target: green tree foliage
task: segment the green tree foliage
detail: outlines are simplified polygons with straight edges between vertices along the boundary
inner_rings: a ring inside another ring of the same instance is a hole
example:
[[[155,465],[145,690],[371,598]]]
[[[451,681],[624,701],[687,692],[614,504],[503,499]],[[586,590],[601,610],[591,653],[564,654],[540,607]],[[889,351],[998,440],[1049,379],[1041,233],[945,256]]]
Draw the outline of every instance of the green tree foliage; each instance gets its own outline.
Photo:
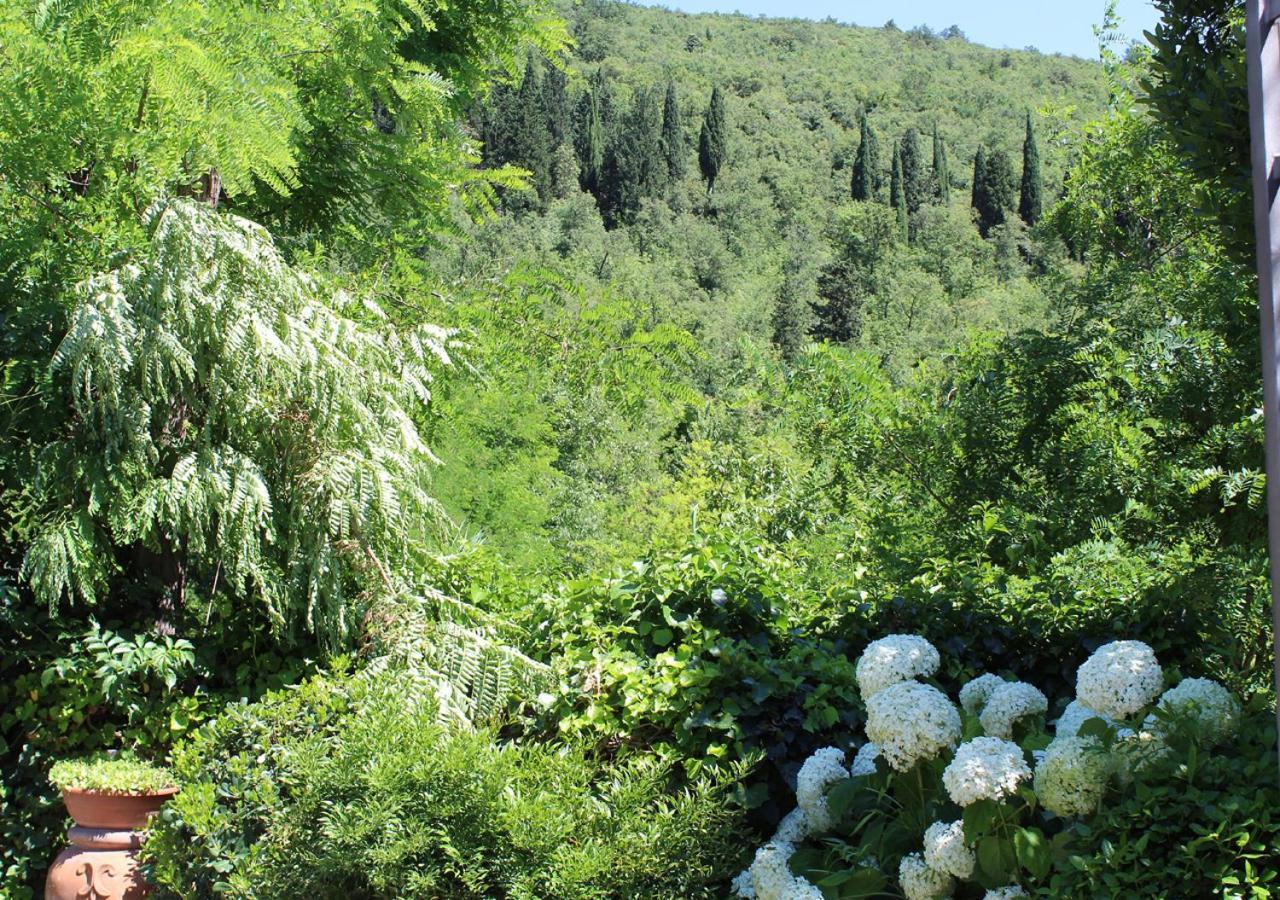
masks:
[[[880,204],[854,202],[842,210],[832,226],[831,240],[834,258],[822,269],[818,281],[818,301],[813,305],[816,321],[813,331],[815,337],[837,343],[852,343],[861,336],[869,298],[882,289],[898,243],[905,239],[901,224],[901,208],[896,212]]]
[[[907,202],[902,148],[900,143],[895,142],[893,152],[890,185],[890,206],[895,212],[900,233],[905,237],[908,233],[909,213]]]
[[[1234,257],[1246,262],[1254,252],[1250,178],[1251,172],[1244,22],[1244,0],[1155,0],[1161,17],[1151,33],[1151,64],[1141,80],[1145,107],[1177,138],[1181,162],[1206,188],[1197,203],[1221,229]]]
[[[807,228],[801,227],[788,237],[788,257],[783,266],[783,279],[775,299],[772,321],[772,342],[786,360],[793,360],[806,341],[811,326],[814,284],[814,276],[811,270],[811,249],[812,236]]]
[[[601,208],[607,222],[612,224],[633,222],[644,198],[659,195],[667,184],[668,170],[662,147],[662,115],[654,89],[644,89],[634,92],[630,106],[618,125],[606,150],[601,179]]]
[[[68,600],[89,603],[128,584],[147,589],[160,617],[196,598],[213,598],[219,581],[232,595],[258,598],[280,626],[306,626],[336,645],[347,639],[361,611],[355,604],[370,577],[407,564],[430,534],[422,529],[440,514],[426,490],[426,468],[431,456],[413,424],[416,408],[430,399],[431,366],[449,364],[449,333],[425,327],[406,335],[350,318],[350,299],[287,267],[262,228],[181,200],[151,209],[143,223],[152,237],[145,252],[79,285],[70,327],[51,360],[48,402],[67,403],[71,412],[68,435],[37,450],[45,460],[63,460],[68,468],[50,469],[33,485],[25,524],[31,535],[22,570],[39,601],[55,606]]]
[[[974,200],[979,220],[979,228],[985,237],[993,227],[1007,222],[1009,213],[1017,207],[1018,188],[1009,154],[1001,149],[993,149],[984,155],[981,170],[975,172]]]
[[[934,200],[943,205],[948,205],[950,196],[950,175],[948,167],[945,144],[935,123],[933,135],[932,183],[934,188]]]
[[[1040,157],[1030,113],[1027,114],[1026,131],[1023,146],[1023,168],[1020,186],[1019,213],[1023,221],[1030,226],[1037,224],[1043,214],[1043,181],[1041,172]]]
[[[883,176],[881,170],[878,138],[865,109],[860,112],[859,122],[860,140],[853,168],[851,185],[852,197],[855,201],[868,201],[880,199]]]
[[[902,186],[906,209],[909,217],[914,217],[930,198],[933,192],[931,186],[930,176],[919,135],[915,128],[907,129],[900,146]]]
[[[662,116],[661,151],[666,164],[668,183],[677,184],[683,179],[686,167],[686,158],[687,150],[681,121],[675,81],[669,81],[665,93]]]
[[[599,198],[602,188],[601,180],[605,155],[605,135],[599,97],[595,85],[580,96],[575,117],[576,124],[574,142],[579,165],[580,183],[583,190]]]
[[[986,165],[986,149],[980,145],[975,153],[971,188],[971,196],[970,205],[972,209],[978,210],[983,197]]]
[[[727,159],[727,123],[724,96],[718,84],[712,91],[710,102],[705,115],[700,133],[698,154],[700,171],[707,184],[707,194],[711,193]]]

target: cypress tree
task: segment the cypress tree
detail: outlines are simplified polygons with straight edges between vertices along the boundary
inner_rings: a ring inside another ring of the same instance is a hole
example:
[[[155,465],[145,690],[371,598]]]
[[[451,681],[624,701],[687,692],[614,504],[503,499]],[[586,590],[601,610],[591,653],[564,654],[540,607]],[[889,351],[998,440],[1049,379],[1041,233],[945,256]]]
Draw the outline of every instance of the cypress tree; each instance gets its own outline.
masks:
[[[933,177],[935,196],[936,201],[944,205],[948,203],[949,199],[950,183],[945,146],[935,122],[933,137]]]
[[[703,177],[707,184],[707,194],[713,191],[714,183],[722,168],[726,157],[727,129],[724,100],[719,86],[713,88],[709,106],[703,121],[699,142],[699,166]]]
[[[684,137],[680,122],[678,101],[674,81],[668,81],[662,115],[661,149],[665,162],[669,183],[677,183],[685,176],[685,155],[686,151]]]
[[[985,237],[993,227],[1004,223],[1007,218],[1007,211],[1012,210],[1017,199],[1018,188],[1008,153],[1002,150],[995,150],[986,156],[981,179],[981,190],[978,196],[979,227]]]
[[[811,301],[807,299],[811,277],[806,270],[805,253],[811,242],[811,236],[804,234],[792,235],[792,248],[784,264],[783,281],[775,301],[772,322],[773,333],[772,341],[786,360],[793,360],[806,341],[811,319]]]
[[[1033,226],[1040,220],[1043,210],[1041,170],[1037,144],[1030,113],[1027,113],[1026,132],[1023,147],[1023,167],[1020,191],[1019,213],[1021,217],[1029,226]]]
[[[986,160],[985,149],[980,145],[977,149],[974,159],[974,164],[971,195],[971,207],[976,210],[980,210],[985,202],[984,185],[985,180]]]
[[[895,211],[900,232],[905,235],[907,231],[908,221],[908,212],[905,192],[902,151],[899,143],[895,141],[893,153],[890,190],[890,204]]]
[[[632,221],[642,199],[659,193],[666,181],[666,165],[660,149],[661,120],[653,90],[636,90],[631,105],[609,143],[606,150],[601,189],[601,208],[609,224]]]
[[[576,117],[577,123],[574,140],[579,166],[579,179],[581,188],[599,198],[605,148],[605,138],[597,96],[594,89],[583,93],[579,100]]]
[[[530,58],[516,98],[515,128],[511,136],[512,159],[506,161],[513,162],[529,170],[540,197],[545,197],[548,191],[552,149],[545,108],[536,63]]]
[[[853,168],[851,188],[853,200],[868,201],[879,199],[882,185],[882,176],[880,169],[878,138],[864,108],[860,117],[860,141]]]
[[[902,186],[906,209],[909,218],[914,216],[924,205],[930,193],[923,154],[918,133],[914,128],[909,128],[906,133],[901,145]]]
[[[570,137],[570,114],[567,90],[567,78],[563,70],[548,64],[542,81],[542,100],[546,115],[546,125],[550,140],[550,145],[553,150]]]

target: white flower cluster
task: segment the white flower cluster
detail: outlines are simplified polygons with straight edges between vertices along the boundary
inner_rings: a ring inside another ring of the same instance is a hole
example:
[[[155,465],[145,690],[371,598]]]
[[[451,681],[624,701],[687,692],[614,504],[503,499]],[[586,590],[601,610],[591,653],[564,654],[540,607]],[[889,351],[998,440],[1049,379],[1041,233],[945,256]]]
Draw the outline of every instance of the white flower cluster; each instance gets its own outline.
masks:
[[[980,720],[983,728],[987,735],[1007,740],[1012,738],[1014,725],[1019,719],[1045,713],[1048,708],[1047,698],[1038,688],[1024,682],[1009,682],[996,687],[982,709]]]
[[[805,839],[809,834],[811,830],[805,811],[798,806],[780,820],[772,840],[776,842],[784,842],[797,844]]]
[[[976,854],[965,842],[963,821],[956,821],[951,823],[935,822],[929,826],[924,835],[924,860],[929,868],[963,879],[971,877],[976,865]]]
[[[750,896],[758,900],[824,900],[821,891],[805,879],[794,875],[789,868],[789,860],[795,849],[795,844],[783,841],[770,841],[758,850],[750,869],[752,894],[743,894],[739,888],[739,896]]]
[[[1055,737],[1074,737],[1078,735],[1080,727],[1091,718],[1100,718],[1108,724],[1114,724],[1112,718],[1090,708],[1078,700],[1072,700],[1065,709],[1055,725]]]
[[[867,704],[866,736],[879,746],[882,754],[891,767],[899,771],[906,771],[919,761],[936,757],[944,750],[955,746],[961,736],[961,719],[958,711],[948,698],[937,688],[913,681],[895,683],[874,694]]]
[[[843,767],[844,751],[834,747],[828,747],[816,751],[804,762],[797,775],[796,798],[799,807],[803,812],[812,831],[824,831],[830,829],[833,824],[826,798],[827,791],[834,784],[849,777],[849,772]]]
[[[983,900],[1013,900],[1013,898],[1028,896],[1024,890],[1018,885],[1010,885],[998,889],[988,890],[984,895]]]
[[[1128,718],[1152,702],[1160,693],[1163,682],[1162,670],[1151,647],[1139,641],[1123,640],[1109,643],[1101,647],[1077,670],[1077,699],[1090,708],[1116,719]]]
[[[914,853],[903,857],[899,869],[899,882],[906,900],[935,900],[949,896],[953,888],[952,876],[929,867],[921,853]]]
[[[961,705],[965,711],[971,714],[976,714],[980,712],[993,692],[1002,685],[1006,683],[1000,676],[989,673],[985,673],[967,682],[960,690],[959,697]]]
[[[1103,750],[1098,741],[1092,738],[1060,737],[1050,743],[1035,771],[1034,787],[1040,801],[1045,808],[1061,817],[1093,813],[1098,808],[1114,766],[1111,756]]]
[[[895,634],[874,641],[865,648],[856,665],[855,674],[863,701],[868,702],[876,694],[893,684],[931,675],[936,672],[940,664],[940,656],[935,647],[924,638],[916,635]]]
[[[857,752],[850,768],[850,774],[854,777],[873,775],[876,771],[876,761],[880,755],[880,747],[872,741],[867,741]]]
[[[1241,713],[1241,706],[1234,696],[1223,686],[1215,681],[1202,678],[1187,678],[1163,694],[1156,705],[1158,709],[1194,720],[1211,745],[1218,743],[1235,732]],[[1151,714],[1144,722],[1143,728],[1159,735],[1168,726],[1156,716]]]
[[[943,775],[943,783],[951,799],[962,807],[983,799],[1001,801],[1015,793],[1022,782],[1031,778],[1032,773],[1019,746],[1011,742],[991,737],[978,737],[961,745]]]

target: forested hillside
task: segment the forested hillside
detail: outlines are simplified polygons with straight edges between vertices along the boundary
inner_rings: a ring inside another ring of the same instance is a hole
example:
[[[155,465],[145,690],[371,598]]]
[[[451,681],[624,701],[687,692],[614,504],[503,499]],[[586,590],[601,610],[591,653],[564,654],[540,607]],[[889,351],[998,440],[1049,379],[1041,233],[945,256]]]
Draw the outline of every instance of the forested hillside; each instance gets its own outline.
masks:
[[[69,825],[60,793],[136,794],[178,787],[145,837],[140,873],[166,898],[757,898],[1268,897],[1280,879],[1261,409],[1240,0],[1163,0],[1151,43],[1089,61],[974,46],[960,34],[680,13],[611,2],[384,0],[0,3],[0,632],[0,897],[36,897]]]

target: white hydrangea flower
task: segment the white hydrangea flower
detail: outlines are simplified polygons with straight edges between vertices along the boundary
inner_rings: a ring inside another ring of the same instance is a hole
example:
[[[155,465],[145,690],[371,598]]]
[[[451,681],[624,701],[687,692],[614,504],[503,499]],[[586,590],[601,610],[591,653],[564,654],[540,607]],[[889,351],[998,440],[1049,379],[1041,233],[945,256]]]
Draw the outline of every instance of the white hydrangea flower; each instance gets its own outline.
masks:
[[[1153,701],[1160,693],[1162,686],[1162,670],[1151,647],[1139,641],[1123,640],[1109,643],[1101,647],[1079,667],[1077,675],[1077,698],[1087,706],[1116,719],[1128,718]]]
[[[1099,718],[1109,724],[1115,724],[1110,717],[1090,708],[1079,700],[1073,700],[1068,705],[1055,724],[1055,737],[1077,737],[1080,727],[1091,718]]]
[[[938,821],[929,826],[924,835],[924,859],[927,865],[934,870],[947,873],[960,879],[967,879],[972,876],[976,863],[976,854],[965,842],[963,821],[945,823]]]
[[[874,641],[865,648],[856,665],[855,674],[863,701],[868,702],[878,692],[893,684],[933,674],[940,665],[940,655],[932,644],[920,636],[895,634]]]
[[[1103,750],[1099,742],[1092,738],[1069,737],[1056,739],[1051,742],[1035,771],[1034,788],[1042,805],[1053,813],[1063,817],[1088,814],[1096,811],[1104,794],[1108,780],[1114,769],[1114,762],[1110,754]]]
[[[987,891],[984,895],[983,900],[1013,900],[1013,898],[1028,896],[1021,886],[1015,885],[1010,885],[1002,888]]]
[[[959,696],[961,705],[965,711],[971,714],[977,714],[981,710],[994,690],[1007,682],[997,674],[985,673],[964,684],[960,691]]]
[[[843,763],[845,752],[833,746],[818,750],[805,761],[797,775],[796,797],[799,808],[803,810],[811,831],[827,831],[834,825],[828,806],[826,794],[832,785],[850,776]]]
[[[759,849],[749,870],[755,900],[823,900],[823,896],[817,887],[803,878],[794,875],[789,868],[789,860],[795,850],[795,844],[783,841],[770,841]]]
[[[987,735],[1007,740],[1012,738],[1014,723],[1023,718],[1045,713],[1048,707],[1047,697],[1037,688],[1025,682],[1009,682],[996,687],[987,700],[980,717],[981,724]]]
[[[730,888],[733,895],[748,900],[755,900],[756,895],[752,879],[752,875],[751,868],[749,867],[743,870],[732,880]]]
[[[850,773],[853,777],[857,777],[876,774],[876,760],[880,755],[880,748],[874,741],[868,741],[858,750],[850,768]]]
[[[953,880],[950,875],[930,868],[920,853],[912,853],[902,858],[899,870],[899,883],[907,900],[936,900],[950,895],[953,888]]]
[[[866,736],[879,746],[882,754],[891,767],[899,771],[906,771],[920,760],[934,758],[945,749],[955,746],[961,735],[961,720],[958,710],[944,694],[936,688],[914,681],[896,683],[874,694],[867,704]]]
[[[1019,746],[1011,742],[991,737],[978,737],[961,745],[943,775],[943,783],[951,799],[962,807],[983,799],[1001,801],[1015,793],[1022,782],[1031,778],[1032,773]]]
[[[1158,709],[1188,717],[1198,722],[1203,734],[1211,744],[1216,744],[1236,731],[1241,713],[1241,705],[1228,689],[1216,681],[1202,678],[1187,678],[1161,696],[1157,704]],[[1167,728],[1167,724],[1154,715],[1149,715],[1143,726],[1144,730],[1159,734]]]
[[[782,818],[778,825],[772,840],[791,843],[798,843],[804,840],[810,832],[810,825],[804,810],[797,807]]]

